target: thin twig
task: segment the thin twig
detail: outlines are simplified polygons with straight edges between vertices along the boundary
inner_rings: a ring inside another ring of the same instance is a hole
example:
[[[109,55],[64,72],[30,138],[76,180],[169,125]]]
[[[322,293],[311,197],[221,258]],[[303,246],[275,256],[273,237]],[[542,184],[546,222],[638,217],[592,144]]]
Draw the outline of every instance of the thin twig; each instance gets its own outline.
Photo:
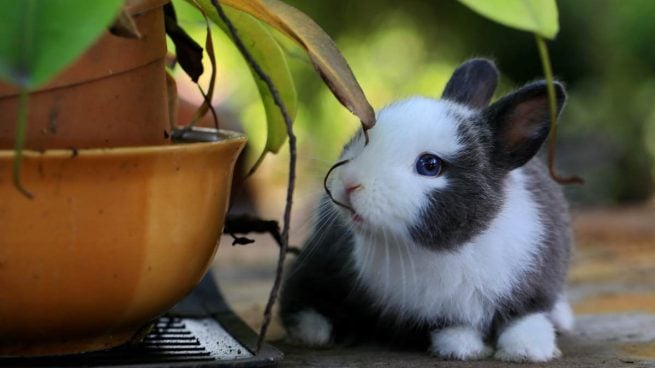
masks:
[[[249,65],[267,86],[271,93],[275,103],[278,107],[284,119],[288,135],[290,155],[286,204],[284,212],[284,220],[282,234],[282,240],[278,260],[275,280],[264,312],[262,325],[260,331],[257,343],[257,353],[260,349],[268,329],[272,316],[272,308],[276,301],[281,284],[284,267],[284,263],[289,245],[289,233],[294,190],[296,176],[295,172],[296,168],[296,138],[293,132],[293,123],[282,100],[276,87],[270,78],[256,62],[239,37],[234,26],[220,5],[218,0],[211,0],[212,4],[216,9],[220,18],[226,25],[235,44],[246,60]]]

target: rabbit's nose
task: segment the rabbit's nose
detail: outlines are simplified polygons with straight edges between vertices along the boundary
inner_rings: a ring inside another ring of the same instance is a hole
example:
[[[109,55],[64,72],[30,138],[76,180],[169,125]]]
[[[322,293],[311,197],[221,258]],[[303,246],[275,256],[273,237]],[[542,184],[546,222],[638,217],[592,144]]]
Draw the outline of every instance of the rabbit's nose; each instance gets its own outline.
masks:
[[[362,188],[361,184],[353,184],[347,183],[344,187],[344,204],[345,204],[350,207],[352,206],[351,197],[352,193]]]
[[[355,191],[361,188],[362,187],[361,184],[355,184],[353,185],[346,185],[345,192],[347,196],[349,196]]]

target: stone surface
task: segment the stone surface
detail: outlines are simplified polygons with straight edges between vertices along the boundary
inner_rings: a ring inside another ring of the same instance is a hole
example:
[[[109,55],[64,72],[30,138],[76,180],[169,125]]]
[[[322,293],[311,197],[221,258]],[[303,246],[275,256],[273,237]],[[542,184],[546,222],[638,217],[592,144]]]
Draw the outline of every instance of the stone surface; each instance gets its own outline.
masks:
[[[572,334],[559,337],[558,343],[564,357],[547,364],[551,367],[655,367],[655,206],[651,204],[633,208],[617,208],[579,211],[574,213],[574,226],[576,238],[576,247],[570,273],[568,294],[576,314],[576,326]],[[245,247],[229,247],[229,239],[225,238],[215,264],[216,277],[230,305],[253,329],[258,329],[262,319],[261,315],[273,280],[277,249],[266,236],[258,236],[256,244]],[[441,361],[422,351],[403,351],[374,346],[338,347],[317,350],[293,346],[284,342],[284,332],[276,320],[269,331],[268,339],[287,355],[280,367],[506,367],[508,363],[491,360],[472,362]],[[304,235],[295,233],[294,239],[299,243]]]

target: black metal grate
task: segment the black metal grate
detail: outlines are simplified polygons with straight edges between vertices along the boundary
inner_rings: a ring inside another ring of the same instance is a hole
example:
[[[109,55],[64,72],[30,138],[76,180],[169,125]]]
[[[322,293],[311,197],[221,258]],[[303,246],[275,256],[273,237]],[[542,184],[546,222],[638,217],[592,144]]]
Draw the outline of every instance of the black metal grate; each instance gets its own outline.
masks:
[[[163,317],[154,324],[151,330],[141,342],[104,351],[58,357],[47,357],[27,359],[6,359],[0,360],[0,366],[46,366],[55,367],[78,366],[103,366],[151,365],[177,363],[194,363],[211,362],[221,359],[234,358],[234,355],[253,356],[244,347],[238,344],[226,352],[234,354],[221,355],[220,351],[209,349],[207,341],[202,341],[198,334],[188,328],[189,323],[197,324],[195,320],[178,318]],[[222,336],[211,336],[218,341]]]
[[[210,354],[206,347],[202,346],[198,338],[189,331],[182,319],[165,317],[159,320],[153,329],[137,347],[131,350],[142,358],[146,357],[159,362],[160,360],[171,361],[179,359],[185,361],[212,361],[217,359]]]

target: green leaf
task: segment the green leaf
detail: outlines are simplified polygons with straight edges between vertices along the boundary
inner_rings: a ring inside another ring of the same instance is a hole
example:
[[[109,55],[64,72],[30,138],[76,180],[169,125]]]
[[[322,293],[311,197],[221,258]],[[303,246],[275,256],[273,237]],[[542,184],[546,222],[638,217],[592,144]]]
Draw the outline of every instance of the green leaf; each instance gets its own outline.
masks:
[[[255,60],[271,79],[278,90],[292,120],[296,118],[297,107],[297,95],[294,82],[284,52],[266,26],[260,21],[246,13],[226,7],[225,12],[237,30],[239,36]],[[270,91],[264,82],[251,70],[263,102],[267,119],[267,139],[265,147],[265,152],[277,153],[285,141],[287,136],[284,119],[279,109],[275,104]],[[186,0],[192,3],[197,3],[212,21],[226,32],[226,27],[219,17],[210,0]]]
[[[559,31],[558,12],[555,0],[458,0],[462,3],[481,15],[506,26],[527,31],[534,32],[548,39],[553,39]]]
[[[309,17],[295,8],[277,0],[220,0],[223,4],[251,14],[289,37],[306,50],[313,64],[327,85],[338,100],[359,118],[365,128],[371,128],[375,123],[375,112],[367,100],[361,88],[342,54],[338,50],[333,40]]]
[[[1,0],[0,5],[0,65],[0,78],[22,88],[33,89],[47,82],[59,72],[74,61],[99,37],[116,16],[124,0],[103,0],[99,1],[79,0]]]

